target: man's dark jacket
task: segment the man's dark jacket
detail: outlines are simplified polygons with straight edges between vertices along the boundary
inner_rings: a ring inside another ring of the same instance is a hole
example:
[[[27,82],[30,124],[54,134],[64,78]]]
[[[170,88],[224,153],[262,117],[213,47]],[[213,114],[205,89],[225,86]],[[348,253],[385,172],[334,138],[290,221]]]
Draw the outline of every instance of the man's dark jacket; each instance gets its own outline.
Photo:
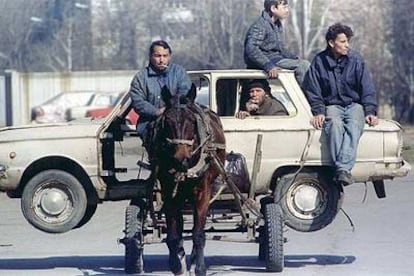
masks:
[[[311,106],[312,113],[315,115],[325,114],[325,106],[330,105],[334,105],[347,106],[353,102],[361,104],[364,109],[365,115],[377,115],[377,105],[376,92],[368,69],[361,56],[356,51],[350,50],[347,55],[336,60],[333,56],[331,49],[327,49],[317,54],[313,60],[310,68],[305,78],[303,86],[306,95]]]
[[[284,58],[295,59],[298,57],[284,48],[284,40],[283,27],[280,21],[273,22],[271,18],[267,12],[263,11],[261,16],[251,25],[247,32],[244,45],[244,59],[248,68],[255,69],[263,69],[267,72],[274,67],[275,67],[277,62]]]

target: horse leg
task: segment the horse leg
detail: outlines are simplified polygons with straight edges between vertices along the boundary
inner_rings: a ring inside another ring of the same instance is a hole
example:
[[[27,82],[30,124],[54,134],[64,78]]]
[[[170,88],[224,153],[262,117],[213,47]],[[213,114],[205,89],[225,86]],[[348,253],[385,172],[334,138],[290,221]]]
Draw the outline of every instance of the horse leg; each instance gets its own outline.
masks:
[[[207,185],[208,181],[204,181],[203,189],[196,189],[195,194],[194,219],[193,233],[193,246],[191,256],[191,266],[190,273],[198,276],[202,276],[206,275],[207,269],[205,264],[204,255],[204,251],[205,243],[206,239],[204,229],[206,223],[206,219],[211,195],[209,186]]]
[[[167,227],[167,238],[166,242],[169,249],[169,266],[171,271],[176,275],[185,275],[186,271],[187,271],[185,257],[185,251],[184,251],[182,234],[183,230],[183,219],[182,212],[173,204],[165,204],[165,212]]]

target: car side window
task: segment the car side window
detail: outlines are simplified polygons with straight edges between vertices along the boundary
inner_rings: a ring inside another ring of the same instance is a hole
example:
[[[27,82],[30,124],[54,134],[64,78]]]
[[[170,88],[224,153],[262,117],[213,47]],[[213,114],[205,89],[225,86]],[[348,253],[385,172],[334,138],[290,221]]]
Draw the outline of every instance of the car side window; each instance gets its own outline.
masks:
[[[219,79],[216,83],[216,91],[217,107],[217,111],[219,116],[234,116],[237,104],[238,79]]]
[[[281,83],[279,79],[270,79],[269,82],[271,96],[277,100],[284,106],[287,111],[289,116],[295,116],[297,113],[297,109],[293,103],[286,90]]]
[[[192,83],[196,86],[197,90],[197,95],[195,101],[199,104],[209,107],[210,107],[210,102],[209,93],[210,89],[209,81],[205,78],[197,76],[191,78]]]
[[[286,110],[288,116],[293,116],[297,114],[296,108],[293,103],[285,89],[281,83],[279,79],[267,79],[270,88],[269,95],[272,98],[278,101]],[[240,110],[246,111],[246,104],[250,97],[248,88],[248,84],[253,80],[251,79],[241,79],[240,82],[242,87],[241,89],[239,107],[240,105]],[[281,114],[277,116],[282,116]]]

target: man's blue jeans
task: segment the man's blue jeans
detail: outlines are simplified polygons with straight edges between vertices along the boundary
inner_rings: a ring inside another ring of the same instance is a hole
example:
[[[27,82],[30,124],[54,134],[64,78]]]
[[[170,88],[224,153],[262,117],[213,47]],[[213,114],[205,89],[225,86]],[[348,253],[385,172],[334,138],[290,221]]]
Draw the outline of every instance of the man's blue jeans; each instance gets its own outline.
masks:
[[[301,59],[289,59],[285,58],[280,60],[275,65],[281,68],[293,70],[295,71],[295,76],[300,86],[302,84],[305,76],[310,66],[310,65],[309,61]]]
[[[331,105],[326,107],[326,116],[323,129],[327,138],[330,154],[337,170],[344,170],[350,172],[355,163],[359,140],[363,132],[365,121],[364,111],[362,105],[353,102],[352,104],[345,107],[337,105]]]

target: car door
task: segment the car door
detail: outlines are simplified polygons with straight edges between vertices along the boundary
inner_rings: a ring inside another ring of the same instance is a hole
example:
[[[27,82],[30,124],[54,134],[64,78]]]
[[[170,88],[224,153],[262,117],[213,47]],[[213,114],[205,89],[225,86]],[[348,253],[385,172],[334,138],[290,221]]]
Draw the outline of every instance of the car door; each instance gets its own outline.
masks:
[[[256,183],[256,192],[266,192],[268,188],[274,172],[279,167],[291,165],[298,165],[300,159],[303,154],[309,139],[311,128],[308,114],[300,114],[300,110],[304,109],[301,102],[288,91],[289,86],[284,85],[282,78],[268,80],[272,97],[278,99],[289,113],[285,115],[277,115],[250,116],[244,119],[239,119],[235,117],[236,112],[243,108],[248,98],[248,92],[246,88],[246,83],[252,80],[252,76],[246,75],[233,78],[228,76],[212,78],[211,90],[213,94],[211,108],[219,114],[225,130],[227,152],[241,153],[246,159],[251,181]]]

